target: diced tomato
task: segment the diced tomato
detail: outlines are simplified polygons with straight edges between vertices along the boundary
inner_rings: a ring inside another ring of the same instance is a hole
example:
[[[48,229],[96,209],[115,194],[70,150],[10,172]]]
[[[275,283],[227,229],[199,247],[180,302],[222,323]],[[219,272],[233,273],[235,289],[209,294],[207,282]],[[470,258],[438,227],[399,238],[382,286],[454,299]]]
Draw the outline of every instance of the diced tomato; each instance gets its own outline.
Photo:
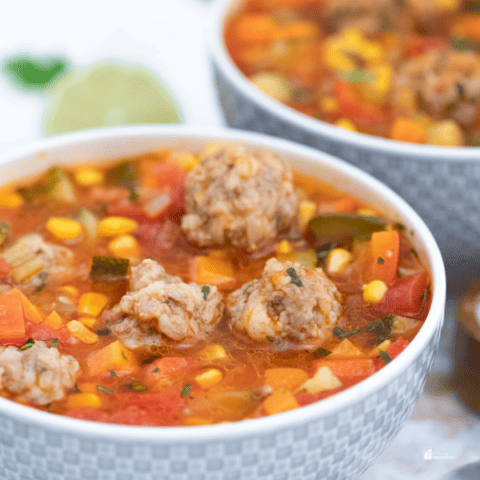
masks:
[[[402,278],[396,281],[388,290],[381,302],[368,308],[371,314],[396,314],[401,315],[414,314],[420,311],[427,286],[429,277],[426,273],[419,273]]]
[[[442,38],[438,36],[434,36],[414,35],[404,44],[402,49],[403,57],[407,59],[413,57],[424,54],[429,50],[442,48],[445,44],[445,42]]]
[[[131,218],[139,222],[148,220],[148,218],[141,204],[128,201],[129,200],[123,200],[113,204],[108,204],[108,215],[113,216],[119,216],[124,217]]]
[[[393,359],[395,358],[408,346],[410,342],[406,340],[405,341],[402,337],[398,337],[387,349],[386,351],[389,356]]]
[[[60,341],[58,342],[65,344],[69,340],[71,336],[66,326],[56,330],[47,326],[48,325],[33,324],[27,321],[26,330],[26,334],[27,338],[32,338],[39,341],[45,341],[56,338]]]
[[[334,93],[339,105],[342,116],[346,117],[359,124],[364,125],[379,125],[383,124],[387,121],[387,117],[381,108],[366,101],[361,101],[357,96],[353,88],[349,83],[342,81],[337,81],[334,87]]]
[[[187,370],[196,366],[195,360],[191,358],[181,357],[164,357],[151,363],[146,369],[145,373],[151,378],[157,380],[165,379],[174,374],[182,373]]]
[[[115,394],[115,402],[120,406],[128,406],[125,408],[113,408],[112,413],[93,408],[72,409],[65,414],[67,416],[79,419],[108,423],[128,425],[155,426],[176,426],[180,424],[178,418],[185,407],[185,404],[179,393],[167,392],[156,394],[144,394],[140,393],[126,394]]]
[[[165,162],[161,163],[156,163],[152,165],[149,174],[154,181],[154,188],[161,189],[167,186],[174,188],[180,185],[184,185],[186,175],[185,170],[181,168],[178,164],[171,162]]]

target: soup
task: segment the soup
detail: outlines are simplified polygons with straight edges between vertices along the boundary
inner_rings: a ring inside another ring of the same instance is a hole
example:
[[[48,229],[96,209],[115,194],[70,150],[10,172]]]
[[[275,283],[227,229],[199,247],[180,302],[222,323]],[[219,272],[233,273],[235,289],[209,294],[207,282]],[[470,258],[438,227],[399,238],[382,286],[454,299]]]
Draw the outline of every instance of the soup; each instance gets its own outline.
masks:
[[[277,100],[307,115],[349,130],[406,142],[447,146],[478,146],[480,139],[479,107],[480,91],[478,79],[480,72],[480,2],[468,0],[440,2],[433,0],[362,0],[353,3],[340,0],[247,0],[228,22],[225,31],[225,41],[231,57],[243,73],[259,88]]]
[[[421,327],[430,306],[430,276],[406,236],[405,226],[382,217],[373,205],[368,205],[315,179],[291,170],[289,163],[264,150],[212,143],[199,152],[164,150],[108,163],[53,168],[35,178],[29,178],[0,188],[0,396],[48,412],[86,420],[133,425],[166,426],[192,426],[251,419],[284,412],[330,397],[374,374],[401,353]]]

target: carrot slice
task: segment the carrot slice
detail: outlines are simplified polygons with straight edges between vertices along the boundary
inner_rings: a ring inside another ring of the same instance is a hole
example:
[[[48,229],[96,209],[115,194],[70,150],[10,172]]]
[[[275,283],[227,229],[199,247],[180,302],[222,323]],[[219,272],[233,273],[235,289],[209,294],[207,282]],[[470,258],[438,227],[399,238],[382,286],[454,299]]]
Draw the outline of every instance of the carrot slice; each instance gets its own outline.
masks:
[[[369,280],[381,280],[386,283],[390,283],[395,279],[399,257],[400,241],[398,232],[395,230],[390,231],[385,231],[375,232],[372,234],[371,245],[372,262],[370,267]]]
[[[217,258],[213,258],[205,256],[196,256],[192,266],[192,281],[200,285],[214,285],[218,287],[222,287],[227,288],[235,283],[235,274],[232,264],[227,260]]]
[[[395,140],[414,143],[422,143],[422,144],[426,142],[426,131],[425,127],[417,122],[408,119],[402,118],[397,118],[394,122],[391,129],[390,134],[390,138]]]
[[[23,306],[22,295],[19,291],[6,294],[0,296],[0,342],[4,344],[19,343],[26,340],[25,327],[25,319]]]
[[[294,390],[306,381],[308,380],[309,376],[303,369],[284,367],[282,368],[270,368],[265,370],[265,384],[272,387],[275,390],[282,388],[285,388],[289,390]]]

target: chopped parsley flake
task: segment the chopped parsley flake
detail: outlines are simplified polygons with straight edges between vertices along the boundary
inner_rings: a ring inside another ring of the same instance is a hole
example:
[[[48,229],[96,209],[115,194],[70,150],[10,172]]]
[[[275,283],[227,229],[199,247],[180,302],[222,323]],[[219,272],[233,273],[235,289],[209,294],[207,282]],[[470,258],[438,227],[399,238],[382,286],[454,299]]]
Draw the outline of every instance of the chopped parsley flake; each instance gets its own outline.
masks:
[[[204,285],[201,290],[202,290],[204,300],[207,300],[207,298],[210,292],[210,286]]]
[[[35,343],[35,341],[33,338],[29,338],[24,345],[18,348],[19,351],[23,351],[28,349],[32,347]]]
[[[109,372],[110,376],[115,377],[116,377],[116,373],[112,370],[109,370]]]
[[[303,283],[302,282],[299,278],[296,271],[293,267],[289,267],[286,272],[290,277],[292,281],[292,283],[299,287],[303,287]]]
[[[108,328],[103,328],[105,329],[101,329],[97,330],[97,335],[102,336],[106,336],[111,334],[111,330]]]
[[[380,349],[379,348],[379,353],[381,358],[385,364],[387,364],[392,361],[392,360],[388,353],[387,352]]]
[[[109,395],[114,395],[114,392],[102,386],[98,385],[96,387],[97,390],[105,393]]]
[[[190,384],[186,384],[181,393],[181,397],[183,398],[186,397],[189,392],[191,388],[191,386]]]
[[[332,353],[331,351],[321,347],[319,347],[313,352],[317,355],[320,356],[325,357],[331,354]]]
[[[354,329],[350,331],[347,332],[342,330],[340,327],[337,326],[333,328],[332,333],[336,336],[340,338],[343,338],[351,336],[356,334],[359,333],[360,330],[358,329]]]
[[[386,262],[385,261],[382,257],[378,257],[377,262],[378,264],[382,265]]]
[[[52,347],[54,348],[58,348],[58,338],[54,338],[52,341]]]

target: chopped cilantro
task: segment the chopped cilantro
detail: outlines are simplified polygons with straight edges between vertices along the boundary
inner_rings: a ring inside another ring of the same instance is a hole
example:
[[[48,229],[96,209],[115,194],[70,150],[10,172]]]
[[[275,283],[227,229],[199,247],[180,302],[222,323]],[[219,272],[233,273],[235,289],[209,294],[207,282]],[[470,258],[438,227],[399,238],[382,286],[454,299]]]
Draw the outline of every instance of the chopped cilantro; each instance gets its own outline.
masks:
[[[110,376],[115,377],[116,377],[116,373],[112,370],[109,370],[109,372]]]
[[[210,292],[210,287],[206,285],[204,285],[201,290],[202,290],[204,300],[207,300],[207,298]]]
[[[122,349],[121,353],[122,357],[126,360],[127,360],[127,356],[126,358],[124,351]]]
[[[378,341],[381,342],[385,340],[389,335],[391,331],[393,324],[395,316],[393,315],[387,315],[377,319],[376,319],[374,323],[367,327],[367,331],[376,335]]]
[[[360,330],[358,329],[354,329],[350,331],[347,332],[342,330],[340,327],[337,326],[333,328],[332,333],[336,336],[340,338],[343,338],[351,336],[356,334],[359,333]]]
[[[128,198],[130,202],[137,202],[139,197],[138,192],[133,188],[131,188],[129,193],[129,197]]]
[[[249,295],[251,292],[248,291],[253,287],[253,283],[250,283],[250,285],[249,283],[243,291],[243,294]]]
[[[378,257],[377,262],[378,264],[382,265],[386,262],[385,261],[382,257]]]
[[[189,392],[191,388],[191,386],[192,385],[189,384],[185,385],[181,393],[181,397],[183,398],[186,397]]]
[[[58,348],[58,338],[54,338],[52,341],[52,347],[54,348]]]
[[[321,347],[319,347],[313,352],[317,355],[320,356],[325,357],[331,354],[332,352],[329,350],[325,349]]]
[[[418,258],[418,254],[416,250],[413,248],[412,247],[411,251],[414,256]]]
[[[106,336],[111,334],[111,330],[109,328],[105,328],[103,329],[98,329],[97,331],[97,335],[102,336]]]
[[[109,395],[114,395],[114,392],[102,386],[98,385],[96,387],[97,390],[105,393]]]
[[[397,230],[402,231],[404,231],[406,228],[405,224],[404,224],[401,222],[396,222],[395,227],[396,225]]]
[[[302,282],[299,278],[296,271],[293,267],[289,267],[286,272],[290,277],[292,281],[292,283],[296,285],[298,287],[303,287],[303,283]]]
[[[33,347],[34,343],[35,345],[35,340],[32,338],[28,338],[25,344],[18,348],[19,351],[23,351],[28,349],[32,347]]]
[[[155,373],[159,373],[160,371],[161,370],[157,367],[151,372]]]
[[[381,358],[385,364],[387,364],[391,362],[392,360],[388,353],[387,352],[380,349],[379,348],[379,353]]]

